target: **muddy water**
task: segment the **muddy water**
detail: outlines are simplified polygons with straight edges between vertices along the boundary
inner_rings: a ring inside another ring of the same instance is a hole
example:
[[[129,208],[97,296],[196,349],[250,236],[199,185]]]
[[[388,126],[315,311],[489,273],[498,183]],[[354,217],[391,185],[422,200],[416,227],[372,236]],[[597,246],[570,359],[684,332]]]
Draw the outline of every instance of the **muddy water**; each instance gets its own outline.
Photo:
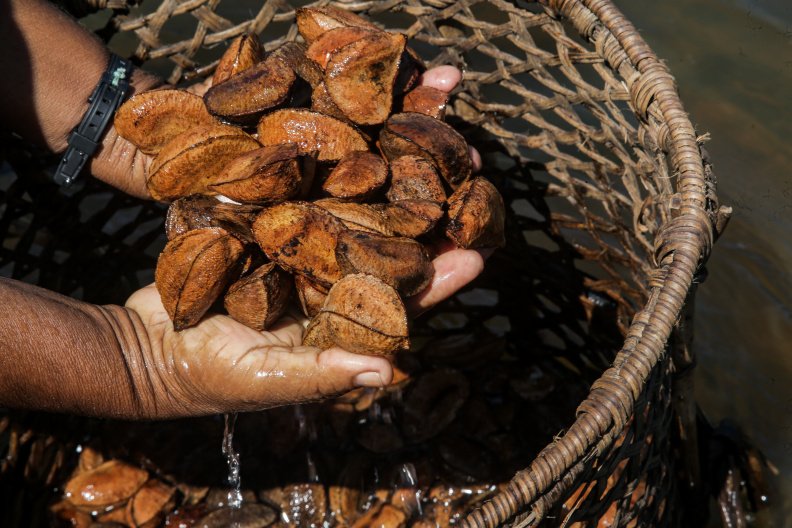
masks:
[[[616,0],[618,5],[640,30],[644,38],[668,64],[677,79],[683,101],[697,129],[713,134],[707,148],[714,162],[721,200],[735,207],[732,222],[714,250],[706,283],[700,288],[696,308],[697,398],[708,418],[715,423],[727,417],[739,424],[782,472],[776,480],[777,492],[768,526],[792,526],[792,276],[792,237],[789,230],[792,217],[792,1],[780,0],[665,0],[661,5],[651,0]]]

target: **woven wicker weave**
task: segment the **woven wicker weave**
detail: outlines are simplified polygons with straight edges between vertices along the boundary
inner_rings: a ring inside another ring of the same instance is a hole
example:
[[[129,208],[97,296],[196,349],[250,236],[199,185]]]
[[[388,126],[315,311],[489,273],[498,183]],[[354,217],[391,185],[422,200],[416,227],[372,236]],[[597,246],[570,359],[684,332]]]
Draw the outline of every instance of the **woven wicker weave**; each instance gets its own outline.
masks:
[[[507,248],[494,256],[476,288],[497,295],[497,303],[478,304],[460,296],[439,308],[440,314],[416,328],[416,334],[439,337],[503,335],[510,353],[521,360],[553,362],[593,384],[574,417],[522,472],[461,523],[468,527],[576,523],[594,526],[606,516],[617,526],[667,526],[679,523],[679,482],[698,487],[695,410],[690,394],[690,316],[682,307],[694,291],[694,280],[729,214],[718,204],[713,176],[702,158],[700,142],[678,98],[673,76],[609,0],[547,0],[540,2],[492,0],[386,0],[334,2],[408,35],[417,51],[433,65],[452,64],[464,69],[464,78],[449,107],[449,119],[483,154],[486,175],[498,185],[509,205]],[[40,178],[13,175],[44,173],[48,161],[36,155],[23,156],[19,145],[9,139],[2,154],[14,173],[0,175],[0,229],[4,236],[0,272],[95,302],[120,302],[124,295],[149,281],[156,253],[162,246],[161,207],[122,196],[94,181],[70,200],[56,199]],[[122,0],[62,1],[77,15],[105,8],[97,32],[118,50],[133,51],[133,58],[178,83],[210,74],[227,40],[249,31],[261,34],[269,49],[298,36],[293,23],[295,2],[265,0],[255,11],[214,0],[162,0],[151,13]]]

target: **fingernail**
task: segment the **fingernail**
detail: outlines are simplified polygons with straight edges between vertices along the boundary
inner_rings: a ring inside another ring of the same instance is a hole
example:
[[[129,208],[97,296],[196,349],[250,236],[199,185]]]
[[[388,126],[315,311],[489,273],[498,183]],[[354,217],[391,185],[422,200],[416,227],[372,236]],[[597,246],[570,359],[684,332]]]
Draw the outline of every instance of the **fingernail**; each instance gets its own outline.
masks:
[[[376,371],[366,372],[358,374],[354,377],[353,382],[356,386],[361,387],[380,387],[384,386],[384,382],[380,373]]]

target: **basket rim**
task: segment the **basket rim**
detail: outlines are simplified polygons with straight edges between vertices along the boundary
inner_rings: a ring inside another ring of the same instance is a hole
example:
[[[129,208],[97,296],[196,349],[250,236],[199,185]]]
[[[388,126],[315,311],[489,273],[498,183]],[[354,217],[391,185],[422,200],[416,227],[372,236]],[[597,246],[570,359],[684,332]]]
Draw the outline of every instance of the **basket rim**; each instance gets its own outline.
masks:
[[[612,364],[593,385],[586,399],[580,404],[573,424],[540,452],[529,467],[517,473],[508,485],[489,500],[468,514],[461,525],[467,528],[496,527],[521,512],[528,513],[520,522],[520,526],[532,525],[543,519],[547,510],[575,481],[590,457],[602,454],[625,429],[637,399],[643,390],[653,369],[666,354],[666,345],[694,281],[694,275],[709,255],[715,236],[725,223],[729,208],[721,207],[715,220],[707,209],[709,201],[714,201],[714,187],[706,181],[704,163],[695,131],[679,97],[673,76],[640,35],[635,27],[610,0],[537,0],[570,22],[586,39],[607,41],[609,45],[597,46],[614,70],[626,66],[635,72],[632,78],[625,79],[630,89],[631,102],[639,118],[646,119],[651,111],[659,115],[666,127],[660,146],[668,155],[677,180],[675,201],[679,206],[672,218],[659,228],[655,242],[654,267],[649,297],[644,306],[634,317],[622,347]]]

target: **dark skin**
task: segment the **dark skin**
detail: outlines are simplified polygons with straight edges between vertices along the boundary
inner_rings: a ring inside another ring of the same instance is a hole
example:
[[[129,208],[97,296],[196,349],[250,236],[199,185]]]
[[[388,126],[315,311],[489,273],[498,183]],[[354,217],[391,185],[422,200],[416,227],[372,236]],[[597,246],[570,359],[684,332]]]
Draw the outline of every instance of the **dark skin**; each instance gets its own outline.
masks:
[[[0,406],[132,419],[158,419],[260,409],[330,397],[361,386],[378,387],[389,384],[393,369],[385,358],[353,354],[338,348],[325,350],[301,345],[306,320],[298,315],[286,315],[267,332],[254,331],[222,315],[208,315],[195,327],[176,333],[153,285],[137,291],[121,306],[97,306],[81,302],[26,284],[0,277],[0,306],[9,308],[0,319]],[[0,3],[0,72],[0,124],[57,153],[65,150],[68,135],[87,110],[87,99],[107,65],[108,54],[104,46],[69,17],[42,0],[13,0]],[[456,249],[449,245],[436,248],[434,282],[423,292],[407,301],[408,312],[415,316],[452,295],[482,271],[486,252]],[[146,198],[145,171],[151,159],[110,129],[89,166],[92,175],[130,194]],[[449,66],[427,71],[422,83],[449,91],[460,81],[460,72]],[[132,75],[132,93],[161,86],[161,80],[137,69]],[[30,79],[31,90],[21,95],[17,79]],[[477,152],[470,151],[475,165],[481,166]],[[204,84],[192,88],[199,94],[208,87]]]

